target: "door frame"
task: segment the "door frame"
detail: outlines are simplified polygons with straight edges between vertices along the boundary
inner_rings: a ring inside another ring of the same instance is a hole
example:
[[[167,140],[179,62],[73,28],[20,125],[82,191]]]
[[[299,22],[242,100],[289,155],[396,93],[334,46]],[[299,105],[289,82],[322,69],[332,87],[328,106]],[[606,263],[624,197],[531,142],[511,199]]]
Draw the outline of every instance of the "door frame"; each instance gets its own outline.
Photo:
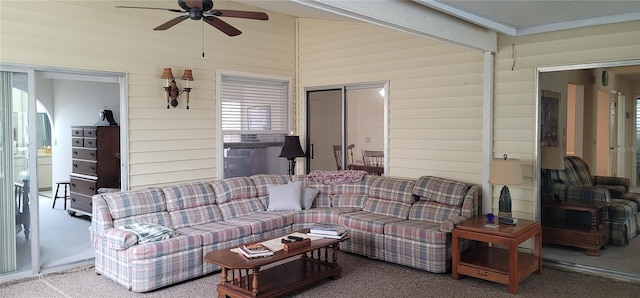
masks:
[[[389,175],[389,93],[389,81],[374,81],[372,82],[317,86],[304,88],[305,117],[304,121],[305,141],[306,152],[310,152],[311,145],[310,134],[310,125],[309,120],[310,116],[309,101],[309,92],[319,91],[342,90],[342,113],[341,117],[342,129],[341,146],[342,144],[342,156],[346,156],[347,153],[346,142],[348,128],[347,125],[347,103],[346,92],[349,90],[371,88],[384,88],[383,103],[383,140],[384,162],[384,176]],[[305,158],[305,173],[309,172],[312,154],[308,154]],[[346,158],[343,158],[343,169],[346,169]]]
[[[127,85],[127,74],[123,72],[116,72],[93,70],[84,70],[68,68],[8,63],[0,63],[0,71],[27,73],[28,83],[28,138],[30,144],[37,144],[36,112],[36,99],[35,95],[36,85],[36,73],[40,72],[59,73],[81,78],[82,76],[101,77],[118,84],[119,88],[120,122],[120,146],[121,190],[129,190],[128,120]],[[31,208],[30,219],[31,227],[31,270],[17,271],[0,275],[0,283],[44,273],[57,271],[64,268],[59,267],[43,270],[40,261],[39,208]],[[30,181],[30,185],[38,185],[37,164],[37,146],[29,146],[28,155],[29,165]],[[34,199],[37,205],[39,192],[38,187],[31,187],[29,192],[30,204]],[[79,263],[73,263],[62,267],[74,267]],[[92,260],[81,261],[88,264],[94,261]]]

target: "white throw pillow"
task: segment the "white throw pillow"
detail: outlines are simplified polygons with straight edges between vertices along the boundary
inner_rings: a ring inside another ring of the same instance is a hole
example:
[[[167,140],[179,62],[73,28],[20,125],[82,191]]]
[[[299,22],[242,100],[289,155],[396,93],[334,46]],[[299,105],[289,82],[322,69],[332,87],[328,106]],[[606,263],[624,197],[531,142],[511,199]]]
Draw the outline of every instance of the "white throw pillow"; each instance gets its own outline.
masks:
[[[268,207],[267,211],[279,211],[298,210],[302,210],[301,205],[302,183],[301,181],[300,181],[279,185],[273,185],[269,187],[269,196]]]
[[[319,190],[313,188],[303,187],[302,204],[302,208],[305,210],[310,209],[316,197],[319,192]]]

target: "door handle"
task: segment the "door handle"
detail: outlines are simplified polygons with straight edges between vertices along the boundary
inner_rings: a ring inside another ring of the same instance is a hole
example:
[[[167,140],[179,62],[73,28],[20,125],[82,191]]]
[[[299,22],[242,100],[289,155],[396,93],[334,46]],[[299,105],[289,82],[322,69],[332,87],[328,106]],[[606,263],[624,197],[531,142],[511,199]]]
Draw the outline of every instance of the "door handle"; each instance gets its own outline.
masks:
[[[311,144],[310,147],[310,158],[313,159],[314,159],[314,144]]]

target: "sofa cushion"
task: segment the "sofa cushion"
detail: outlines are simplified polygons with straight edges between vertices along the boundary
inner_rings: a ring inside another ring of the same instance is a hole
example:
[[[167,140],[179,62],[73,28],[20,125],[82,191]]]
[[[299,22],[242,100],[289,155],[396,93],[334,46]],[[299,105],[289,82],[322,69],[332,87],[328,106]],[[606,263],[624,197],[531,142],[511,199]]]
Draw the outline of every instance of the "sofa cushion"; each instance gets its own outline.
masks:
[[[363,210],[374,213],[405,219],[407,219],[411,205],[412,204],[402,202],[386,200],[377,198],[369,198],[366,202]]]
[[[257,196],[261,197],[269,195],[269,190],[270,186],[277,185],[287,184],[290,180],[287,175],[262,174],[254,175],[250,177],[253,181],[257,192]]]
[[[222,214],[215,202],[215,197],[213,189],[209,183],[201,182],[193,182],[195,183],[183,184],[162,188],[167,202],[167,209],[170,213],[172,224],[172,228],[176,229],[187,226],[203,224],[208,222],[222,220]]]
[[[361,210],[358,208],[352,208],[344,207],[346,208],[332,207],[321,207],[319,208],[312,208],[308,210],[301,212],[295,212],[291,213],[293,224],[311,224],[321,222],[325,222],[336,223],[338,220],[338,216],[342,214]]]
[[[302,209],[307,210],[311,208],[315,199],[317,196],[319,192],[319,190],[312,188],[303,186],[303,194],[301,202],[302,206]]]
[[[573,156],[566,156],[564,159],[565,169],[558,171],[560,181],[564,184],[570,185],[581,186],[593,186],[593,180],[590,174],[589,168],[586,162],[579,157]]]
[[[403,219],[396,217],[373,213],[365,211],[356,211],[342,214],[338,216],[338,224],[342,224],[350,229],[357,229],[362,231],[371,232],[379,234],[382,234],[384,230],[384,225],[389,223],[394,222],[402,221]]]
[[[345,183],[333,185],[332,191],[331,206],[336,207],[353,207],[362,209],[364,206],[366,201],[369,196],[369,191],[372,184],[375,179],[373,176],[365,176],[362,180],[355,182]]]
[[[312,204],[312,207],[331,207],[331,193],[332,185],[329,185],[318,182],[311,181],[307,179],[302,175],[297,175],[292,177],[292,181],[303,181],[303,186],[314,189],[318,190],[319,192]]]
[[[303,188],[302,187],[302,181],[297,181],[286,184],[278,185],[273,185],[269,187],[269,195],[268,206],[267,211],[279,211],[302,210],[301,204]]]
[[[219,204],[218,205],[222,214],[223,219],[226,220],[236,217],[260,211],[265,211],[266,209],[259,198],[245,198],[243,199],[237,199],[223,203]]]
[[[251,235],[251,227],[248,225],[238,225],[222,221],[220,222],[212,222],[195,226],[186,227],[176,230],[181,234],[198,235],[202,237],[202,246],[213,245],[247,237]]]
[[[107,193],[103,194],[103,197],[109,207],[111,215],[114,220],[130,216],[146,214],[157,212],[166,211],[166,207],[165,196],[161,189],[152,187],[142,190],[138,190],[119,192]]]
[[[171,219],[172,224],[171,227],[176,229],[188,226],[193,226],[215,221],[223,220],[223,216],[221,210],[216,204],[212,204],[208,205],[169,212]]]
[[[413,190],[413,194],[421,198],[432,201],[454,206],[461,206],[467,192],[470,186],[469,186],[464,183],[443,178],[428,176],[423,176],[418,179]]]
[[[259,234],[288,226],[292,224],[292,216],[286,212],[254,212],[256,213],[246,214],[242,216],[226,219],[224,223],[236,225],[247,225],[251,227],[251,234]]]
[[[414,180],[396,178],[382,177],[378,177],[373,181],[369,191],[369,198],[377,198],[390,201],[406,203],[410,204],[414,202],[416,198],[412,194],[413,189],[415,184]]]
[[[385,236],[393,236],[410,240],[429,243],[446,244],[448,238],[447,233],[441,231],[439,223],[428,222],[417,220],[407,220],[404,221],[389,223],[384,226],[384,232]]]
[[[189,208],[215,204],[215,195],[210,183],[200,182],[183,184],[162,188],[167,204],[167,211],[170,212]]]
[[[236,177],[232,178],[227,178],[222,180],[216,181],[211,184],[215,194],[217,204],[221,204],[236,199],[253,198],[257,197],[257,191],[252,179],[245,177]]]
[[[156,259],[162,256],[166,256],[171,254],[198,249],[202,246],[202,241],[200,235],[189,235],[181,234],[181,235],[165,240],[140,244],[132,246],[128,254],[130,257],[132,262],[137,260],[150,259]]]
[[[410,209],[408,217],[409,220],[419,220],[431,222],[439,223],[447,219],[461,215],[461,208],[457,206],[452,206],[447,204],[443,204],[433,201],[429,201],[421,199],[413,204]]]

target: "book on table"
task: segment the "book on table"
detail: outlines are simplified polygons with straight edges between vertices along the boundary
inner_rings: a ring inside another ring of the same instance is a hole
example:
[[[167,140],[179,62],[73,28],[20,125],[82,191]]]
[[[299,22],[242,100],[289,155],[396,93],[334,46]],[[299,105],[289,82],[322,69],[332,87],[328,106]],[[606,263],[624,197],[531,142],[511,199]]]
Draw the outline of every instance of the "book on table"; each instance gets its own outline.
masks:
[[[346,231],[346,227],[342,225],[337,224],[325,223],[319,223],[312,225],[309,229],[309,233],[314,234],[330,235],[337,236],[344,234]]]
[[[246,258],[264,257],[273,255],[273,251],[272,251],[264,245],[259,243],[255,243],[257,244],[253,244],[243,245],[239,246],[239,250]]]
[[[311,232],[307,233],[308,236],[317,237],[329,238],[334,239],[342,239],[348,234],[347,231],[345,231],[340,234],[334,235],[318,233],[313,233]]]

